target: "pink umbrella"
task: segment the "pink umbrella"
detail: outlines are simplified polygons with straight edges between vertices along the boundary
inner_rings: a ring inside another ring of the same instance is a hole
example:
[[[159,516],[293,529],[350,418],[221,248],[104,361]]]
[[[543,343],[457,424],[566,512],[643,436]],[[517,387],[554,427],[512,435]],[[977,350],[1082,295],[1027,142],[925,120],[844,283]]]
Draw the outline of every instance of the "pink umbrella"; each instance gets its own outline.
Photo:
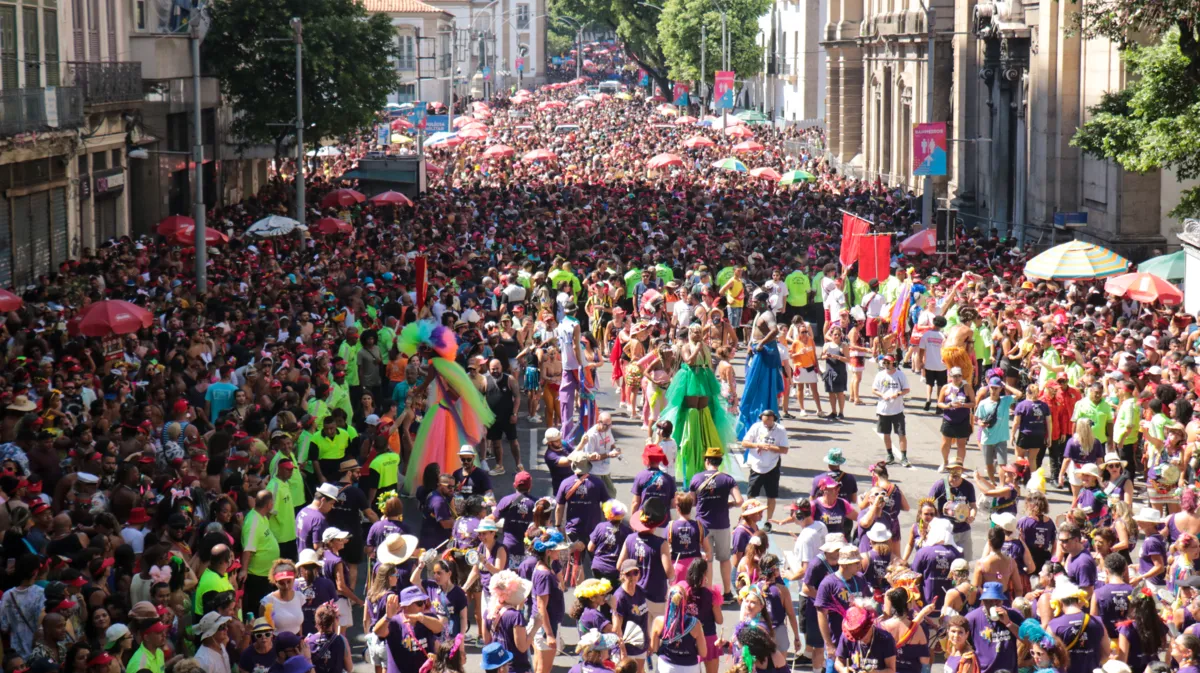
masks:
[[[427,173],[438,175],[444,174],[444,169],[440,166],[435,164],[427,163],[426,166]]]
[[[0,289],[0,311],[6,312],[19,310],[23,305],[23,300],[18,296],[7,290]]]
[[[370,202],[377,205],[401,205],[414,206],[413,202],[405,195],[401,193],[393,191],[387,191],[369,198]]]
[[[468,124],[478,122],[473,116],[465,115],[454,118],[452,124],[453,128],[457,129]]]
[[[160,235],[166,238],[172,238],[179,228],[185,226],[194,226],[194,221],[191,217],[180,215],[173,215],[166,218],[157,225],[156,232]]]
[[[547,149],[535,149],[523,155],[522,160],[526,162],[547,161],[552,161],[557,159],[557,155],[553,152]]]
[[[480,128],[472,128],[458,131],[458,138],[465,140],[482,140],[488,138],[488,132]]]
[[[610,94],[604,93],[598,93],[593,96],[594,101],[601,102],[608,100],[612,98]]]
[[[326,194],[320,202],[321,209],[336,207],[348,207],[363,202],[366,197],[358,191],[351,189],[337,189]]]
[[[174,240],[181,245],[194,245],[195,239],[195,225],[184,225],[177,229],[174,236]],[[229,242],[229,237],[221,231],[210,227],[206,227],[205,232],[205,242],[206,246],[212,246],[223,245]]]
[[[664,153],[652,157],[647,163],[648,168],[657,169],[672,166],[681,166],[685,163],[680,156],[668,153]]]
[[[481,155],[485,158],[505,158],[513,156],[515,154],[515,150],[509,146],[502,144],[496,144],[486,149]]]
[[[778,182],[783,177],[777,171],[769,167],[761,167],[750,170],[750,174],[754,177],[765,180]]]
[[[1119,297],[1123,296],[1138,302],[1147,303],[1159,302],[1165,305],[1177,305],[1183,302],[1183,292],[1166,280],[1149,273],[1138,273],[1134,272],[1108,279],[1105,283],[1105,292]]]
[[[484,109],[479,109],[474,112],[474,116],[478,119],[489,119],[493,116],[490,110]]]
[[[731,137],[744,139],[753,137],[754,133],[748,128],[744,126],[731,126],[723,130],[725,134]]]
[[[553,100],[549,101],[545,101],[537,105],[536,110],[539,111],[545,111],[565,108],[569,105],[566,102],[558,100]]]
[[[688,125],[696,123],[697,118],[688,115],[684,115],[675,119],[672,123],[675,125]]]
[[[473,121],[460,127],[459,130],[460,132],[474,129],[484,130],[486,131],[488,127],[483,123],[479,121]]]
[[[517,95],[521,95],[526,96],[533,94],[530,90],[522,88],[517,91]]]
[[[481,101],[473,101],[472,104],[472,109],[476,111],[482,110],[486,110],[490,111],[490,105],[485,102]]]
[[[353,231],[352,225],[342,220],[331,217],[326,217],[319,220],[314,226],[315,230],[319,233],[325,235],[332,235],[347,234]]]
[[[921,253],[929,255],[936,253],[936,232],[935,228],[931,227],[920,231],[906,238],[899,243],[899,251],[906,254],[912,254]]]
[[[596,102],[592,100],[582,100],[575,104],[574,108],[581,109],[585,109],[597,106],[596,105]]]
[[[760,152],[765,148],[764,145],[753,140],[747,140],[733,146],[732,150],[735,152]]]
[[[696,135],[684,141],[684,146],[690,149],[694,149],[704,147],[711,147],[715,146],[715,142],[706,136]]]
[[[102,337],[114,334],[126,334],[135,332],[142,328],[149,327],[153,324],[153,314],[139,306],[122,300],[107,300],[94,303],[85,308],[79,318],[78,326],[79,332],[86,336],[95,337]]]
[[[413,124],[407,120],[402,118],[397,118],[392,121],[390,125],[391,130],[395,131],[404,130],[415,128]]]

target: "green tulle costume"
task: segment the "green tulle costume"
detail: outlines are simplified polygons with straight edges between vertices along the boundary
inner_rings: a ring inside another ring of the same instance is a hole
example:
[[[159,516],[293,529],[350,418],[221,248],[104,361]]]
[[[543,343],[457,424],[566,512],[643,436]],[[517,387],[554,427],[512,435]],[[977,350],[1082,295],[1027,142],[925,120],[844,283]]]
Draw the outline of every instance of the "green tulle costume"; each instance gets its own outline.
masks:
[[[727,449],[736,439],[735,423],[722,398],[720,384],[711,367],[702,365],[694,367],[684,363],[674,376],[666,393],[667,399],[666,408],[660,418],[673,424],[673,438],[678,447],[676,461],[676,477],[681,489],[686,489],[694,475],[704,471],[704,457],[707,447],[721,447],[725,452],[721,470],[740,480],[741,469]],[[703,408],[688,408],[683,405],[686,397],[705,397],[709,403]]]

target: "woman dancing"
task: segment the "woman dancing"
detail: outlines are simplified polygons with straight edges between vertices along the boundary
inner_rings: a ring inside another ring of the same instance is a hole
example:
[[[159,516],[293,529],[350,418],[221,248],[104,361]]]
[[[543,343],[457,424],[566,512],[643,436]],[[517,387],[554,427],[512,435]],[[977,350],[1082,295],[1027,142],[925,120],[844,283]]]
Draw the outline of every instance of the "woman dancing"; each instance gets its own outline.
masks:
[[[676,467],[677,484],[689,484],[693,475],[704,471],[704,455],[707,448],[718,447],[723,449],[736,440],[734,422],[721,399],[721,387],[712,369],[712,354],[702,338],[702,327],[693,323],[688,329],[688,340],[681,350],[681,364],[666,393],[667,407],[661,418],[673,425],[673,438],[678,445]],[[733,464],[726,451],[722,470],[733,474]]]
[[[405,473],[405,493],[415,493],[417,476],[423,474],[426,466],[436,463],[443,474],[449,474],[461,467],[458,451],[461,446],[478,444],[484,438],[484,429],[492,423],[493,416],[485,401],[464,370],[455,360],[458,345],[454,335],[450,330],[431,321],[422,321],[409,324],[402,330],[397,347],[408,356],[420,353],[429,361],[430,370],[421,389],[434,385],[434,393],[430,399],[430,412],[425,414],[413,445],[419,449],[411,454]]]

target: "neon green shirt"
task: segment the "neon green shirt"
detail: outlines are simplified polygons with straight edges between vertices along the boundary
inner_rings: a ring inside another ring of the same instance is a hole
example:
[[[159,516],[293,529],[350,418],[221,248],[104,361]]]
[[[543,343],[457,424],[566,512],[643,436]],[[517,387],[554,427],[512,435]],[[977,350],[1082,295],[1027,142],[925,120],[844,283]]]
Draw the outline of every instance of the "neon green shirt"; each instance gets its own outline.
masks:
[[[318,449],[318,460],[331,460],[344,458],[346,450],[351,439],[350,432],[339,428],[333,437],[328,437],[323,433],[312,436],[312,446]]]
[[[1126,446],[1136,443],[1140,435],[1140,423],[1141,417],[1140,406],[1135,398],[1131,397],[1119,405],[1114,425],[1114,433],[1115,441],[1122,446]]]
[[[242,530],[242,540],[243,550],[251,552],[247,573],[260,577],[267,577],[272,565],[280,556],[279,542],[272,530],[271,521],[254,510],[250,510],[245,517]],[[291,522],[294,528],[294,517]],[[288,489],[282,489],[286,494]],[[290,493],[288,497],[290,503]]]
[[[812,277],[811,285],[815,292],[814,299],[814,303],[823,303],[823,292],[821,282],[824,278],[824,272],[819,272]]]
[[[291,502],[305,502],[304,486],[303,477],[300,473],[300,469],[294,469],[291,477],[287,482],[291,492]],[[285,456],[281,450],[275,454],[271,461],[269,468],[269,473],[273,478],[277,479],[278,475],[278,464],[285,458],[292,459],[297,468],[301,468],[303,463],[299,456]],[[306,439],[306,455],[307,453],[307,447],[310,442]],[[288,540],[280,538],[282,542]],[[276,496],[277,502],[279,496]]]
[[[1058,352],[1053,348],[1048,348],[1041,354],[1041,359],[1045,365],[1049,365],[1054,367],[1058,367],[1062,365],[1062,359]],[[1043,385],[1051,378],[1052,373],[1047,366],[1042,366],[1039,378],[1039,383]]]
[[[389,488],[395,485],[398,481],[399,455],[390,450],[375,457],[370,464],[370,469],[379,475],[378,489],[381,490]]]
[[[143,644],[133,654],[128,664],[129,670],[135,671],[148,670],[154,673],[165,673],[165,651],[161,648],[152,654]]]
[[[266,487],[274,496],[274,511],[268,520],[270,528],[278,543],[286,543],[296,539],[297,535],[295,529],[295,507],[293,503],[297,502],[293,486],[282,481],[277,477],[272,477]],[[299,502],[303,502],[303,484],[301,479],[301,489]],[[299,470],[293,470],[293,478],[299,475]]]
[[[355,386],[359,385],[359,378],[357,356],[362,347],[361,340],[352,345],[347,342],[343,341],[338,351],[338,356],[346,361],[346,383],[350,386]]]
[[[992,345],[990,328],[985,324],[981,323],[973,328],[974,342],[974,350],[976,355],[976,359],[991,362],[991,357]]]
[[[225,575],[218,574],[209,567],[201,576],[197,584],[194,603],[194,610],[195,614],[201,616],[204,614],[203,605],[203,598],[207,593],[212,592],[233,591],[233,587]]]
[[[788,292],[786,300],[789,306],[798,307],[803,307],[807,305],[808,301],[808,293],[811,288],[810,278],[804,272],[797,270],[790,273],[785,279],[785,286]]]
[[[1082,418],[1086,418],[1092,420],[1092,428],[1095,439],[1103,443],[1108,442],[1108,431],[1107,426],[1114,418],[1114,411],[1107,401],[1102,399],[1099,404],[1095,404],[1085,397],[1077,402],[1072,415],[1072,423]]]

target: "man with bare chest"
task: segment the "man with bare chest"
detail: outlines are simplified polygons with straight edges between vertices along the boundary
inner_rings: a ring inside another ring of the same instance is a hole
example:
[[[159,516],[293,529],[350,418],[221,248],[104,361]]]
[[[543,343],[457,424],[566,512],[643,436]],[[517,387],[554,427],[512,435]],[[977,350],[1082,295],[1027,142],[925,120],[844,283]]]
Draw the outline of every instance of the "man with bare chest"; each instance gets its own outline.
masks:
[[[778,414],[778,396],[783,390],[783,370],[777,342],[778,330],[773,311],[769,307],[769,293],[760,289],[753,295],[753,306],[756,313],[752,326],[749,344],[749,354],[744,391],[740,407],[740,413],[737,428],[739,441],[756,421],[763,411],[768,409]]]

